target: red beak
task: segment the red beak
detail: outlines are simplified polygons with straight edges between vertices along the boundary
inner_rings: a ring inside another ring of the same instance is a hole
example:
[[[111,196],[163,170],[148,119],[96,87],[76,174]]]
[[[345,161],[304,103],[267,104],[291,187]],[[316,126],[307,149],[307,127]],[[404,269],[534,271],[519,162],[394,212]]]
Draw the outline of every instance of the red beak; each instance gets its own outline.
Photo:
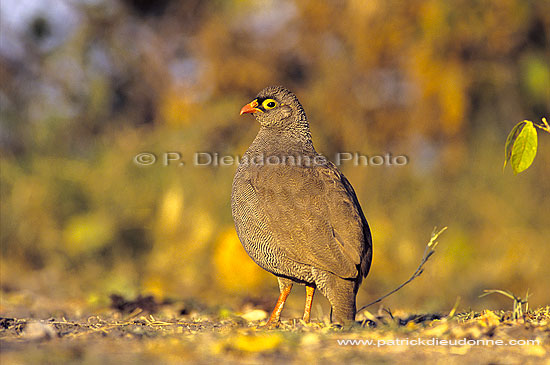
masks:
[[[263,111],[257,108],[258,104],[257,100],[254,100],[248,104],[244,105],[240,111],[240,115],[247,113],[250,113],[261,112]]]

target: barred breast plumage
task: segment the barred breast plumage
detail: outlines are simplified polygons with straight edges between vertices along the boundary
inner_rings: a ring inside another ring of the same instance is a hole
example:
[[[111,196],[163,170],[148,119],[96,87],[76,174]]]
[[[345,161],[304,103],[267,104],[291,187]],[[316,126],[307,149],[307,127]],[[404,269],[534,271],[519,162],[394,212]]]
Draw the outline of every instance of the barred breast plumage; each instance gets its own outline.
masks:
[[[257,136],[243,157],[234,178],[231,198],[232,212],[238,236],[245,250],[258,265],[277,276],[281,294],[267,325],[277,325],[285,301],[294,283],[306,284],[306,305],[303,320],[309,321],[313,294],[317,288],[326,296],[332,306],[331,321],[339,323],[353,321],[355,317],[357,289],[370,270],[372,256],[372,243],[370,230],[352,186],[336,166],[315,151],[305,113],[295,94],[280,86],[272,86],[260,91],[255,100],[241,108],[241,114],[252,113],[261,126]]]

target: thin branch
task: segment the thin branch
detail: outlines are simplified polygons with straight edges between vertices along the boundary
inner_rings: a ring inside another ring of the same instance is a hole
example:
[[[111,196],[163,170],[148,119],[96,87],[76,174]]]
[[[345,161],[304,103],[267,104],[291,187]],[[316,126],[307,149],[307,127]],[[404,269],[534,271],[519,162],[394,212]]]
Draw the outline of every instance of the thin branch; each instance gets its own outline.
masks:
[[[550,126],[547,121],[546,118],[543,117],[542,120],[543,125],[539,124],[533,123],[534,125],[540,129],[541,129],[549,133],[550,133]]]
[[[435,253],[435,248],[437,245],[437,240],[440,235],[448,228],[444,226],[444,228],[438,231],[435,227],[430,240],[426,246],[423,256],[420,263],[418,267],[411,277],[406,281],[402,284],[393,290],[383,296],[372,302],[360,308],[357,312],[358,313],[374,304],[381,302],[382,300],[398,291],[423,273],[423,267],[431,256]]]

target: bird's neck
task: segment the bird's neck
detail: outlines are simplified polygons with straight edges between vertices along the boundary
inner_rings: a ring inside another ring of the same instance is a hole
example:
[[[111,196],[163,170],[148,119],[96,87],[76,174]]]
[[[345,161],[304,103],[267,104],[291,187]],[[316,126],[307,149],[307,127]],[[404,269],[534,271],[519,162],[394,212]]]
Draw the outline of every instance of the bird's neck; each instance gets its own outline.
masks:
[[[308,124],[291,127],[293,128],[273,128],[262,126],[259,131],[254,141],[248,150],[246,154],[257,155],[261,154],[266,156],[275,155],[294,155],[315,156],[317,153],[314,148],[311,138],[311,136]]]

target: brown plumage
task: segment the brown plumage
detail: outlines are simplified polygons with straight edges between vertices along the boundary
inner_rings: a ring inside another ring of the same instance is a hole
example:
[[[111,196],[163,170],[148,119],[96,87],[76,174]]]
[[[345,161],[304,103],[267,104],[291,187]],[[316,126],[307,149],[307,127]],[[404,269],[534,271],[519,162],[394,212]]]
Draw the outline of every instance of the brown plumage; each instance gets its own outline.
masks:
[[[352,186],[336,166],[315,151],[305,113],[296,96],[283,87],[271,86],[261,91],[253,101],[242,108],[241,113],[252,113],[261,126],[257,136],[243,157],[234,178],[232,192],[232,212],[238,236],[246,251],[258,265],[277,276],[281,294],[268,324],[276,324],[293,283],[306,284],[306,301],[304,320],[309,321],[314,290],[318,289],[329,301],[332,307],[331,318],[333,322],[343,323],[355,320],[357,290],[370,268],[372,256],[372,247],[370,230]]]

